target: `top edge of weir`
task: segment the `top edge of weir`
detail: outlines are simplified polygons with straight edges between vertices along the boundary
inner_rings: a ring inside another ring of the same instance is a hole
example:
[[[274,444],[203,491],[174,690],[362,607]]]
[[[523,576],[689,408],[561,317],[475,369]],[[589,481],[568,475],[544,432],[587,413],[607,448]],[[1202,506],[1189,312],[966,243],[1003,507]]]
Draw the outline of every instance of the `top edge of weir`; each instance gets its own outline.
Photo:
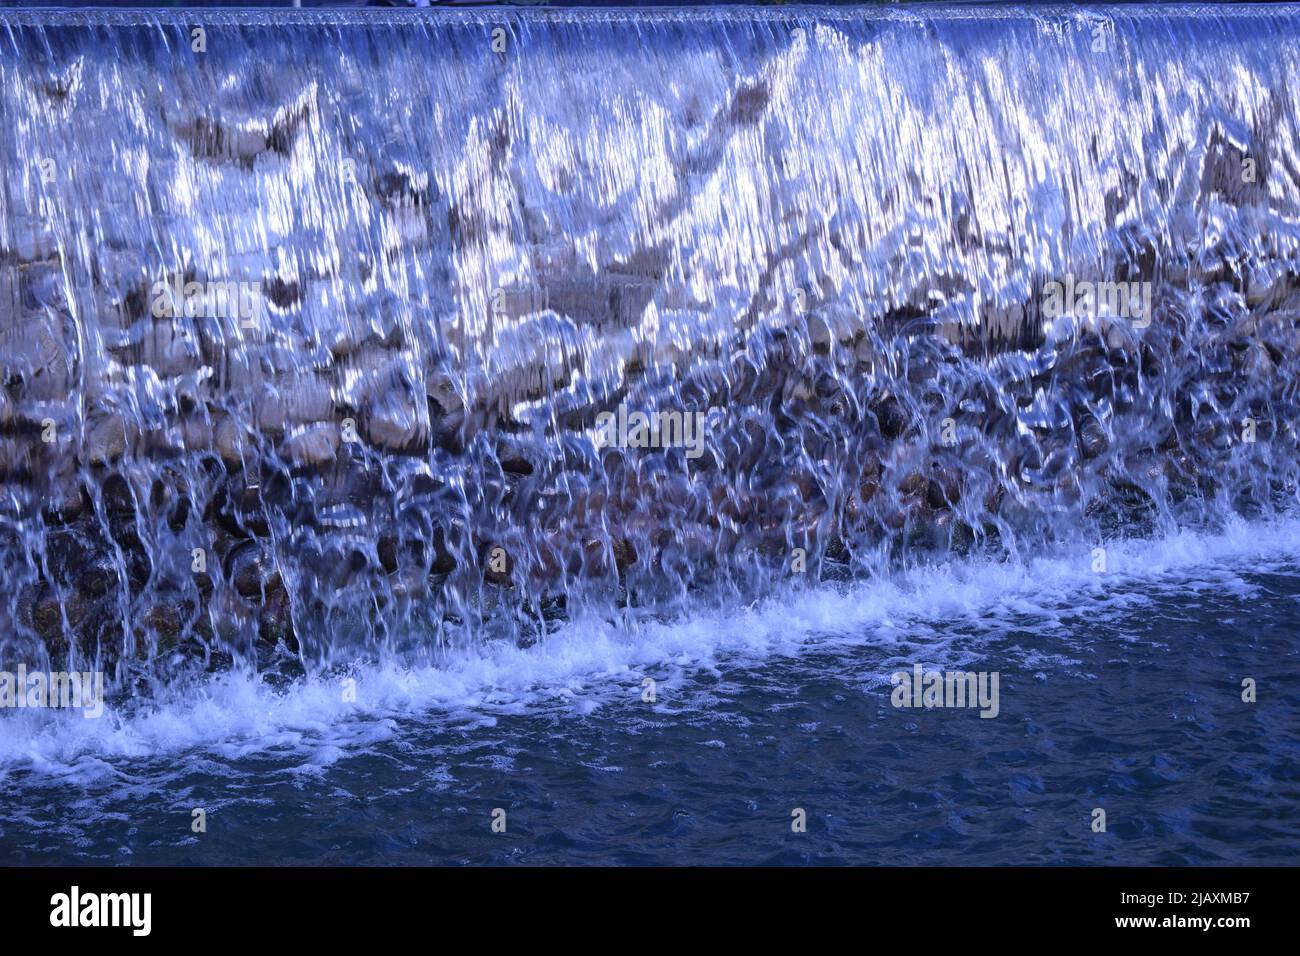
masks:
[[[966,4],[920,2],[888,5],[837,6],[809,4],[785,6],[603,7],[472,6],[401,9],[387,8],[129,8],[0,8],[0,24],[11,26],[158,26],[203,24],[245,26],[379,26],[480,24],[487,21],[526,21],[553,24],[630,23],[721,23],[780,22],[806,20],[927,22],[973,20],[1040,20],[1063,17],[1096,16],[1128,20],[1153,18],[1163,20],[1300,16],[1300,3],[1054,4],[1040,6],[1010,3]]]

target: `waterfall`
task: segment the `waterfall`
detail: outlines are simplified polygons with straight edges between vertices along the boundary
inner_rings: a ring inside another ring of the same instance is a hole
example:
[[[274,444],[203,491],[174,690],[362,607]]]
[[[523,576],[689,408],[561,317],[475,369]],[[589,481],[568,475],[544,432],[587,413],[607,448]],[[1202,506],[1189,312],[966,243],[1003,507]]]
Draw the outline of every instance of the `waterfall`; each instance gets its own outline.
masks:
[[[108,671],[120,688],[232,663],[311,669],[357,654],[423,659],[489,633],[531,643],[574,613],[664,615],[692,600],[744,601],[781,581],[840,581],[956,552],[1018,553],[1044,543],[1279,509],[1295,502],[1300,161],[1294,77],[1300,74],[1300,8],[1194,6],[1106,10],[937,7],[842,9],[0,12],[0,663]]]

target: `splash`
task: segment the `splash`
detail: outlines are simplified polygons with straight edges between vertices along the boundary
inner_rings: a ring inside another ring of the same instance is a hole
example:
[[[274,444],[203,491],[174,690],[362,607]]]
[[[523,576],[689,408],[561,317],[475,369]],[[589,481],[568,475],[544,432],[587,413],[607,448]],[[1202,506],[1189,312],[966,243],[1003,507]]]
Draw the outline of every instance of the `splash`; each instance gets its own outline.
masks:
[[[430,665],[360,661],[280,682],[242,667],[167,685],[150,697],[116,701],[95,721],[67,711],[13,711],[0,738],[0,778],[27,769],[75,783],[116,776],[123,760],[154,761],[163,775],[190,773],[175,755],[201,753],[232,762],[257,754],[287,754],[294,766],[311,770],[428,728],[435,741],[448,729],[488,728],[513,715],[569,717],[641,705],[652,681],[657,707],[685,715],[711,712],[717,699],[779,662],[814,659],[843,680],[888,698],[892,674],[922,660],[930,667],[976,668],[993,647],[1025,669],[1060,676],[1092,667],[1089,642],[1097,630],[1124,629],[1165,609],[1219,594],[1247,603],[1260,598],[1262,576],[1296,577],[1300,552],[1300,522],[1288,520],[1268,525],[1234,521],[1215,534],[1181,532],[1157,539],[1127,541],[1109,547],[1110,565],[1104,577],[1093,570],[1087,552],[1055,548],[1025,560],[966,559],[900,571],[869,581],[781,591],[744,607],[720,608],[670,620],[621,623],[591,617],[567,621],[544,641],[524,648],[505,638],[482,640]],[[1046,639],[1007,649],[1008,634],[1032,634]]]
[[[1055,10],[564,11],[0,13],[0,528],[0,661],[112,673],[119,688],[156,688],[188,669],[238,665],[315,672],[361,655],[425,667],[490,638],[528,645],[588,616],[661,620],[700,600],[714,607],[749,601],[795,575],[843,582],[956,552],[1017,559],[1057,544],[1277,513],[1296,500],[1297,313],[1300,309],[1296,73],[1300,10],[1283,6]]]

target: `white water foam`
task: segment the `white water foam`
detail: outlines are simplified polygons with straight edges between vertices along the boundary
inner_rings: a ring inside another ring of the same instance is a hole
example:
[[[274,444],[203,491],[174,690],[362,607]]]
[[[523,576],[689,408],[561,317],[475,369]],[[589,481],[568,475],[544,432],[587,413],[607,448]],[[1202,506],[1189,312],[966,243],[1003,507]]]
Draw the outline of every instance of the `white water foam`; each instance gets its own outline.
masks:
[[[1206,590],[1247,596],[1252,588],[1242,574],[1267,570],[1296,574],[1300,549],[1300,519],[1260,523],[1238,522],[1215,534],[1183,532],[1157,539],[1106,543],[1106,573],[1096,573],[1090,546],[1009,564],[980,560],[954,561],[845,587],[801,588],[744,608],[700,610],[684,621],[623,626],[607,621],[573,622],[529,649],[497,643],[459,654],[443,666],[414,669],[368,665],[355,668],[356,702],[345,701],[339,677],[311,677],[279,690],[245,672],[219,675],[177,697],[127,712],[109,706],[99,720],[84,720],[79,713],[24,710],[0,714],[0,778],[22,768],[75,780],[116,772],[124,763],[201,749],[223,760],[258,754],[294,754],[304,767],[325,766],[347,754],[401,734],[403,722],[492,723],[497,716],[546,710],[582,714],[613,702],[640,701],[643,678],[654,678],[660,707],[682,707],[689,678],[700,673],[734,676],[773,657],[809,653],[868,655],[881,683],[903,661],[977,660],[980,642],[1014,628],[1041,636],[1044,646],[1034,648],[1038,667],[1060,660],[1073,627],[1105,623],[1166,595]]]

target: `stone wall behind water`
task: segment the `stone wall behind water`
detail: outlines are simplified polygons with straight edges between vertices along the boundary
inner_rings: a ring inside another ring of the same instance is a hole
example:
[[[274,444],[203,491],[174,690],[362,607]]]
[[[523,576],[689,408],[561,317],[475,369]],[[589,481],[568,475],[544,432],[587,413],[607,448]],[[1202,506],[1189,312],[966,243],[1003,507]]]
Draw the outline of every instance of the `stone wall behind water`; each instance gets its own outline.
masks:
[[[170,675],[187,663],[284,658],[312,665],[369,652],[422,656],[489,633],[535,641],[564,614],[670,608],[691,592],[745,597],[795,573],[835,578],[947,550],[1004,549],[1287,505],[1294,500],[1297,330],[1297,10],[1128,7],[1109,16],[1065,11],[444,11],[421,17],[358,12],[0,13],[0,656],[112,669],[120,681]],[[698,440],[601,431],[612,412],[703,423]]]

